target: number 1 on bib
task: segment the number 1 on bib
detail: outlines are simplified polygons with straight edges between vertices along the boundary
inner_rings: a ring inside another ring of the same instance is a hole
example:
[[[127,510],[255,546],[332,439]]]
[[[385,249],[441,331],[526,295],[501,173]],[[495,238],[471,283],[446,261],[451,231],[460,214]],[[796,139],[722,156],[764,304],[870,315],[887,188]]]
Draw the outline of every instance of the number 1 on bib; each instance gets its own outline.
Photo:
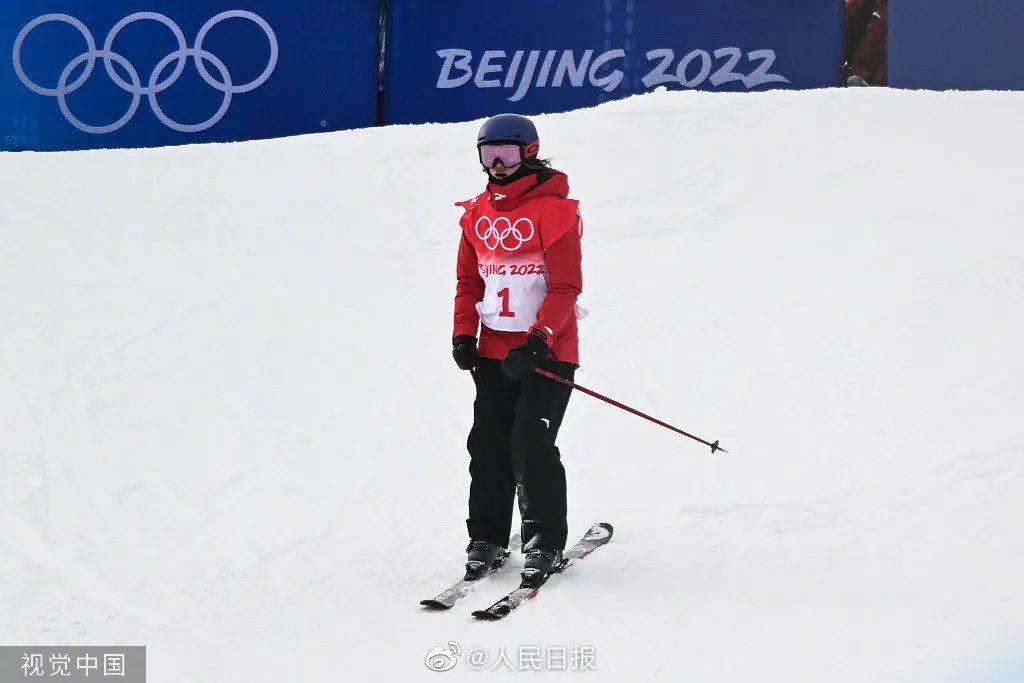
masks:
[[[515,313],[511,311],[509,307],[510,290],[507,286],[498,292],[498,296],[502,299],[502,307],[499,316],[502,317],[515,317]]]

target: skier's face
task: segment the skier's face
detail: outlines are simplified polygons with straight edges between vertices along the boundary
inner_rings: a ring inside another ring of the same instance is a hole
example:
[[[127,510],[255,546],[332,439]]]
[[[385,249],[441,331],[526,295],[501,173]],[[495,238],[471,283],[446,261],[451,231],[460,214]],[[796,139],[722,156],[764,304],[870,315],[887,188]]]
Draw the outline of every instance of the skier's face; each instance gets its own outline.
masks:
[[[517,171],[522,164],[516,164],[509,167],[504,166],[499,160],[494,167],[488,169],[489,174],[494,178],[499,180],[511,175]]]

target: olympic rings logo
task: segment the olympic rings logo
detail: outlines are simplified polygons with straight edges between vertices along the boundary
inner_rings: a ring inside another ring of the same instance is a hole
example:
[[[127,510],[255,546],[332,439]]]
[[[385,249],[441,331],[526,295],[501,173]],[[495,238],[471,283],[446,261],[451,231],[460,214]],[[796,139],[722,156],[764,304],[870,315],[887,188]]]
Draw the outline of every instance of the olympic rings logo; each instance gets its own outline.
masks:
[[[136,114],[143,95],[147,97],[152,111],[165,126],[179,132],[192,133],[203,131],[217,124],[228,111],[233,95],[249,92],[261,86],[275,70],[278,59],[278,41],[273,29],[263,18],[249,11],[231,10],[218,14],[205,23],[198,32],[194,46],[190,48],[180,27],[165,15],[153,12],[140,12],[132,14],[119,21],[107,35],[102,49],[97,49],[94,37],[84,23],[74,17],[64,14],[46,14],[31,21],[19,32],[13,47],[13,66],[18,77],[29,90],[38,94],[57,98],[60,109],[67,121],[78,129],[91,134],[108,134],[123,128]],[[220,22],[232,18],[242,18],[253,22],[263,30],[270,44],[270,59],[260,76],[247,84],[235,85],[227,68],[217,56],[202,48],[209,31]],[[21,53],[24,41],[35,28],[50,22],[62,22],[70,25],[80,32],[86,43],[86,51],[70,61],[59,76],[56,87],[49,88],[38,85],[27,76],[22,66]],[[198,124],[182,124],[169,118],[159,105],[157,95],[172,86],[183,73],[189,57],[193,58],[199,74],[206,83],[224,95],[220,108],[207,120]],[[82,121],[71,112],[66,97],[82,87],[93,72],[97,59],[102,59],[107,74],[118,87],[133,96],[127,112],[119,120],[107,125],[91,125]],[[156,64],[145,86],[133,64],[112,49],[117,34],[131,23],[145,20],[157,21],[167,27],[177,41],[178,49],[164,57]],[[125,81],[114,69],[115,62],[128,74],[131,82]],[[208,72],[205,62],[209,62],[219,73],[219,81]],[[81,74],[70,83],[71,74],[82,64],[86,65]],[[164,73],[173,62],[175,68],[163,79]]]
[[[493,220],[486,216],[482,216],[475,222],[475,230],[476,234],[490,250],[495,251],[499,243],[506,251],[516,251],[533,238],[535,234],[534,224],[529,218],[523,217],[513,222],[508,218],[503,216],[498,217]],[[520,228],[521,223],[528,227],[529,233],[524,235]],[[486,224],[486,229],[481,233],[481,224]]]

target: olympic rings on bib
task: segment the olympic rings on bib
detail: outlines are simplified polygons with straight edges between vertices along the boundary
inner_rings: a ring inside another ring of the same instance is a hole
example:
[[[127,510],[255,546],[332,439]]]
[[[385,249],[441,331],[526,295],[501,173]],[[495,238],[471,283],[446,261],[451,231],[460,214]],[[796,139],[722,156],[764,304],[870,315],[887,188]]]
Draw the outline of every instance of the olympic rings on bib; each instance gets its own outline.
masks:
[[[475,231],[478,238],[482,240],[485,246],[492,251],[496,250],[499,244],[507,251],[516,251],[533,238],[535,234],[534,223],[528,218],[524,217],[516,219],[513,223],[508,217],[500,216],[492,220],[486,216],[482,216],[476,221]],[[523,223],[528,229],[528,234],[524,235],[520,227]],[[486,229],[481,233],[481,224],[486,224]]]

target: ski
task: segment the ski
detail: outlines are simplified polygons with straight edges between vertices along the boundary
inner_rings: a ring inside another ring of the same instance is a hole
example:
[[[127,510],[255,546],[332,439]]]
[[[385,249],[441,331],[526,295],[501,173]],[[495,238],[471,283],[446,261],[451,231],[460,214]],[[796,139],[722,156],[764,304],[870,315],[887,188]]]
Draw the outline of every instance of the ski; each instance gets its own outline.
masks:
[[[612,537],[613,529],[610,524],[601,522],[592,526],[581,540],[564,553],[562,562],[552,573],[560,573],[575,561],[584,558],[596,549],[608,543]],[[497,620],[506,616],[524,601],[533,597],[537,594],[543,584],[537,585],[532,585],[524,583],[485,609],[472,612],[472,616],[479,620]]]
[[[493,567],[488,571],[475,578],[464,578],[442,592],[434,598],[421,600],[420,605],[433,610],[446,610],[451,608],[457,601],[470,593],[481,580],[493,574],[506,565],[512,549],[520,546],[521,540],[520,534],[516,534],[509,542],[509,551],[498,566]]]

